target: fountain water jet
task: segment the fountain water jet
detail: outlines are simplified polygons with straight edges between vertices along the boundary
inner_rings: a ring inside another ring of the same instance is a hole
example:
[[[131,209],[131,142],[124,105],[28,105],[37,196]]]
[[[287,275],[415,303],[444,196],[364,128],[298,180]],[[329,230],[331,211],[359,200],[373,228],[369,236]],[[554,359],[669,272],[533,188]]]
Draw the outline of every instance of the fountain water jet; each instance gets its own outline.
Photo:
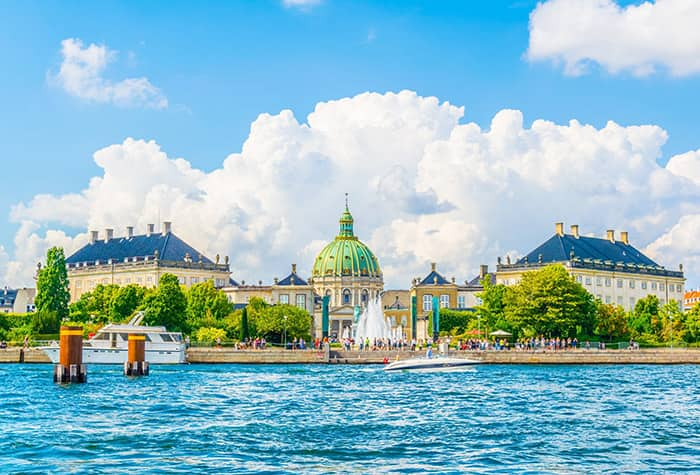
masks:
[[[392,338],[392,332],[389,324],[384,316],[380,296],[376,300],[370,301],[360,316],[356,329],[355,336],[356,341],[364,341],[367,337],[371,340],[377,339]]]

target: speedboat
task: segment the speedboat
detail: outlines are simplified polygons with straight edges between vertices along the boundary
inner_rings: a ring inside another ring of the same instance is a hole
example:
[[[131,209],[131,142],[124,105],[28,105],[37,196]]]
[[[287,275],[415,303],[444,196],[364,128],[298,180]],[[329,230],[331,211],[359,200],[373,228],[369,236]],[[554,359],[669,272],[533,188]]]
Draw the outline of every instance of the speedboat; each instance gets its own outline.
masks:
[[[126,324],[109,324],[98,330],[94,336],[83,342],[83,364],[122,364],[127,361],[128,353],[128,337],[135,334],[145,336],[145,359],[150,364],[177,364],[186,362],[185,353],[186,346],[180,332],[168,332],[164,326],[149,326],[141,325],[143,316],[140,312]],[[55,342],[49,346],[39,347],[46,353],[53,363],[59,363],[59,344]]]
[[[453,371],[461,369],[465,369],[474,365],[482,363],[480,360],[464,358],[459,358],[444,356],[436,357],[422,357],[396,361],[389,364],[384,367],[384,371]]]

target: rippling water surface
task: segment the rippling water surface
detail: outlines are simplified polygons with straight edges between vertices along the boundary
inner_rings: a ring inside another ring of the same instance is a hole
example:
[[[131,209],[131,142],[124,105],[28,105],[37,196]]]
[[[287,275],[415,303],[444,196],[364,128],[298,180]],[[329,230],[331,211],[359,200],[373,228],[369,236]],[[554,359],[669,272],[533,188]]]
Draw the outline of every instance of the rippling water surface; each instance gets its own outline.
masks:
[[[521,472],[540,473],[700,471],[700,366],[480,366],[468,372],[435,374],[384,374],[379,366],[154,366],[149,377],[128,380],[117,366],[90,366],[88,384],[67,386],[53,385],[51,365],[0,365],[0,472],[109,473],[133,472],[174,473],[229,472],[362,473],[408,473]]]

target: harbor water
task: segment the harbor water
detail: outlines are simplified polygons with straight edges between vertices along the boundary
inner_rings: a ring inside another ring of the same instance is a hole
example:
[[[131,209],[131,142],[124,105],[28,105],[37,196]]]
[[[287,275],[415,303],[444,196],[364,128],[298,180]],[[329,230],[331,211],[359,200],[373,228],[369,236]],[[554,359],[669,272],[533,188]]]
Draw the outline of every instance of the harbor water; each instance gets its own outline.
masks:
[[[53,385],[51,365],[4,365],[0,367],[0,465],[2,473],[489,473],[580,473],[613,472],[646,473],[700,471],[700,366],[677,365],[621,366],[542,366],[484,365],[465,372],[384,374],[380,366],[292,365],[211,365],[155,366],[147,378],[124,378],[121,366],[90,366],[87,385]]]

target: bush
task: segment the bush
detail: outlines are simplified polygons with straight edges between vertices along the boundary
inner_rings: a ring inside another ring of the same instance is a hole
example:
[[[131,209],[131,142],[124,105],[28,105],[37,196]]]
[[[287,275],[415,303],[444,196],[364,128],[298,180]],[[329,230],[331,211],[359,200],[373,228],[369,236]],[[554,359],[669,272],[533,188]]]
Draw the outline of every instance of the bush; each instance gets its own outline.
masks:
[[[32,315],[31,324],[32,334],[49,334],[58,333],[60,328],[61,323],[60,319],[55,311],[40,311]]]
[[[195,332],[195,337],[196,341],[200,342],[213,343],[219,339],[224,340],[226,337],[226,331],[222,329],[210,327],[202,327]]]

